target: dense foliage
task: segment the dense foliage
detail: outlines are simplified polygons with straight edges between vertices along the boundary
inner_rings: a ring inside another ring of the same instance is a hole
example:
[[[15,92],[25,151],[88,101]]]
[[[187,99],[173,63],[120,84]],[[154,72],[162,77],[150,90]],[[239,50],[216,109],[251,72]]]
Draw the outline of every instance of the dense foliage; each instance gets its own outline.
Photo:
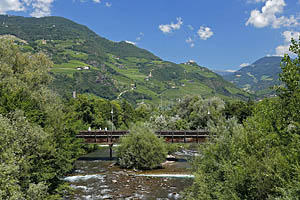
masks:
[[[148,127],[144,125],[136,125],[130,129],[130,134],[122,138],[121,137],[120,145],[118,148],[118,155],[119,159],[118,162],[120,166],[125,168],[148,169],[152,169],[157,167],[166,159],[167,153],[164,142],[162,138],[158,138],[152,130]]]
[[[0,45],[0,149],[0,199],[44,199],[50,195],[53,198],[58,198],[57,194],[62,191],[60,178],[67,172],[73,168],[73,162],[76,158],[81,153],[79,141],[75,140],[74,131],[71,124],[66,123],[66,116],[64,113],[64,107],[60,99],[57,95],[47,88],[48,84],[51,79],[48,72],[52,64],[44,54],[38,54],[22,53],[16,45],[9,41],[0,40]]]
[[[285,85],[277,88],[278,98],[265,99],[255,105],[252,116],[248,117],[243,124],[238,124],[237,119],[224,119],[209,125],[211,133],[217,136],[201,148],[202,156],[198,157],[194,162],[194,170],[196,178],[194,184],[186,193],[186,199],[295,199],[299,199],[300,195],[300,125],[299,127],[300,93],[299,82],[300,52],[299,43],[293,40],[290,50],[299,56],[293,60],[286,54],[282,61],[282,69],[281,80]]]
[[[254,106],[254,102],[252,101],[245,102],[243,101],[237,101],[233,102],[229,102],[225,104],[224,114],[227,119],[229,119],[233,117],[236,117],[239,123],[242,123],[248,117],[252,115],[253,110]]]
[[[137,121],[142,120],[148,115],[150,111],[144,110],[142,106],[139,107],[135,110],[128,102],[124,100],[118,101],[111,101],[94,96],[89,96],[84,94],[80,94],[75,98],[70,99],[68,103],[68,119],[74,126],[76,125],[77,130],[88,129],[88,127],[95,129],[104,129],[106,128],[110,130],[113,128],[114,130],[118,129],[127,130],[131,125],[133,123]]]

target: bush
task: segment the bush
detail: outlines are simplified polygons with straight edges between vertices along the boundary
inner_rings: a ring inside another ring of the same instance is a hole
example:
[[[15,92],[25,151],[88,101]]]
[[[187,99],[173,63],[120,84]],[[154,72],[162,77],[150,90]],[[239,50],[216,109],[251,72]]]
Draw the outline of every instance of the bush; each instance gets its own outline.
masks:
[[[182,148],[182,144],[174,143],[173,144],[171,143],[166,145],[166,149],[168,154],[169,155],[173,154],[178,151]]]
[[[120,166],[125,168],[148,169],[152,169],[157,167],[165,160],[167,153],[164,142],[162,138],[158,138],[152,130],[148,127],[144,125],[137,125],[130,129],[130,134],[121,138],[119,147],[117,151]]]

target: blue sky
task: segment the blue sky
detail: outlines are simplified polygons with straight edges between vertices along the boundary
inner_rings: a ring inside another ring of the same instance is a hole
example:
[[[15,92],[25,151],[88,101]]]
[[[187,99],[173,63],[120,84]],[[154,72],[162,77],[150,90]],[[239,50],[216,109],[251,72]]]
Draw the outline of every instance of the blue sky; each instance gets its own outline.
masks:
[[[291,37],[300,38],[300,0],[199,0],[73,0],[0,0],[0,14],[7,14],[39,17],[46,16],[61,16],[87,26],[101,36],[114,41],[126,41],[134,43],[139,47],[146,49],[165,60],[180,63],[192,59],[200,65],[213,69],[223,70],[228,69],[237,69],[266,55],[281,55],[287,52]]]

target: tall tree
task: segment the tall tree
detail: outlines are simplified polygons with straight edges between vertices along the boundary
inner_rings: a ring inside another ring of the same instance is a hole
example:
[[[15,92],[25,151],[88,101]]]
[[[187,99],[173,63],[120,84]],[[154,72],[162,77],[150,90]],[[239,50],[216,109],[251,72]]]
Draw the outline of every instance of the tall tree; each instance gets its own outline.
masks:
[[[195,174],[196,178],[194,184],[186,194],[186,199],[295,199],[299,199],[300,195],[300,126],[299,122],[300,98],[300,87],[299,83],[300,79],[299,71],[300,67],[300,43],[292,39],[291,51],[297,54],[297,58],[293,60],[286,54],[282,62],[282,73],[280,76],[284,84],[276,90],[279,97],[266,99],[256,104],[253,110],[253,115],[246,120],[243,125],[238,124],[235,119],[223,120],[216,123],[211,123],[210,130],[216,137],[204,146],[201,150],[202,155],[195,160],[194,165]]]
[[[43,199],[50,194],[54,194],[60,184],[60,178],[73,167],[73,163],[77,156],[81,153],[79,141],[75,139],[72,125],[66,123],[63,103],[55,93],[48,89],[48,85],[52,78],[48,73],[52,63],[44,54],[40,53],[34,54],[22,52],[20,48],[11,41],[0,40],[0,110],[1,124],[0,133],[1,137],[0,141],[0,165],[5,167],[0,179],[0,198],[5,199]],[[19,192],[17,196],[22,198],[15,197],[14,188]],[[12,164],[16,165],[12,169],[6,168]],[[11,172],[15,173],[14,177]],[[32,192],[36,190],[37,193]]]

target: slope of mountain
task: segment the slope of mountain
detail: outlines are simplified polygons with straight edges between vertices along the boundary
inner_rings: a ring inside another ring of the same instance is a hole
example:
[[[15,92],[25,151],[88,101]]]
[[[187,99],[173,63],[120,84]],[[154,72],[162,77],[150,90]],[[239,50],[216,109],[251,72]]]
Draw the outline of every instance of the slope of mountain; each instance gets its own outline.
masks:
[[[54,63],[54,66],[51,72],[55,78],[52,87],[64,96],[70,96],[74,90],[80,93],[91,93],[98,96],[109,99],[125,98],[134,103],[144,101],[155,103],[161,102],[161,100],[170,102],[183,97],[188,94],[197,94],[205,96],[220,96],[225,98],[232,97],[247,98],[251,95],[242,91],[231,83],[226,81],[220,76],[204,67],[200,67],[195,62],[190,62],[179,64],[164,61],[146,50],[138,48],[134,45],[123,42],[113,42],[99,36],[85,26],[77,24],[64,18],[58,17],[30,18],[18,17],[14,16],[0,15],[0,35],[8,37],[13,37],[18,38],[17,42],[23,45],[24,51],[30,51],[37,52],[42,51],[49,55]]]
[[[275,85],[280,84],[279,77],[279,73],[281,73],[281,69],[280,64],[282,57],[274,56],[269,57],[264,57],[256,61],[252,64],[248,66],[244,67],[232,74],[222,76],[227,80],[235,84],[239,87],[248,92],[255,93],[259,96],[268,96],[273,94],[275,92],[270,88]]]

